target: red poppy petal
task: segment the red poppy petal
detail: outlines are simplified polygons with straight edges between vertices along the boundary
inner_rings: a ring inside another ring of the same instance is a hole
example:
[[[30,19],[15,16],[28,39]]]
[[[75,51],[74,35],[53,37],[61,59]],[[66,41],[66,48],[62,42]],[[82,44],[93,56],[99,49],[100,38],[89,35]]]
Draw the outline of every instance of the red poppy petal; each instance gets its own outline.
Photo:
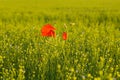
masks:
[[[46,34],[51,37],[55,37],[55,32],[51,30],[51,31],[48,32],[50,33]]]

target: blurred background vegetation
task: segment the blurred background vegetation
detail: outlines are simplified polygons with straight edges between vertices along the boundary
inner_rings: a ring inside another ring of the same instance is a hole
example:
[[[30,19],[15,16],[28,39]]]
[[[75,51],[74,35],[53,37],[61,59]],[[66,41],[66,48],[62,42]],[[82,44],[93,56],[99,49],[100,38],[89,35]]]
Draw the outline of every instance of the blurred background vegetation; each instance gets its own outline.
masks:
[[[0,0],[0,9],[1,11],[6,10],[27,10],[31,11],[29,10],[34,11],[32,10],[36,11],[37,9],[37,11],[42,9],[49,8],[103,8],[110,9],[119,10],[120,8],[119,3],[120,5],[120,0]]]

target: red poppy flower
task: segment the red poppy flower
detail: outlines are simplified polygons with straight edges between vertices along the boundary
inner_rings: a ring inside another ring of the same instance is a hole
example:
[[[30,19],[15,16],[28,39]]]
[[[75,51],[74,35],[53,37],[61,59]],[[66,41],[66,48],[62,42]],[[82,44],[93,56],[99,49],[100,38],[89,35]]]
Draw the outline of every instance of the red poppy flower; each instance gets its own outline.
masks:
[[[43,26],[41,30],[42,36],[53,37],[55,37],[55,31],[54,33],[55,28],[51,25],[49,24],[47,24]]]
[[[66,40],[67,38],[67,33],[65,32],[63,32],[62,36],[63,40]]]

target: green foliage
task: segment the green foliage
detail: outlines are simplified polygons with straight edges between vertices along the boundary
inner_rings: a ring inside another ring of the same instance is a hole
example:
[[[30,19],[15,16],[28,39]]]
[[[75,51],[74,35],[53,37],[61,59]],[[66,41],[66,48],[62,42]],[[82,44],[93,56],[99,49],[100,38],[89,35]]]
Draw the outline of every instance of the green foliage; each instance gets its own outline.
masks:
[[[120,78],[120,22],[120,14],[118,10],[114,12],[108,9],[88,8],[53,8],[55,9],[50,9],[34,10],[34,9],[26,11],[25,10],[1,11],[0,20],[0,79],[3,80],[85,80],[115,80],[113,79],[119,80]],[[56,29],[56,38],[48,37],[42,37],[40,31],[41,27],[47,23],[52,24]],[[66,41],[62,40],[62,32],[65,31],[68,33],[68,38]]]

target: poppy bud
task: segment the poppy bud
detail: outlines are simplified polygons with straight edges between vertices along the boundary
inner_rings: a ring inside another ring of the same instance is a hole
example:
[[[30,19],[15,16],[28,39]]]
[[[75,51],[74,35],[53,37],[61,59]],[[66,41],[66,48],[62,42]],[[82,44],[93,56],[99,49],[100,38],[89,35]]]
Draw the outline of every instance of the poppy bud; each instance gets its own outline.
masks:
[[[67,33],[65,32],[63,32],[62,36],[63,40],[66,40],[67,38]]]

